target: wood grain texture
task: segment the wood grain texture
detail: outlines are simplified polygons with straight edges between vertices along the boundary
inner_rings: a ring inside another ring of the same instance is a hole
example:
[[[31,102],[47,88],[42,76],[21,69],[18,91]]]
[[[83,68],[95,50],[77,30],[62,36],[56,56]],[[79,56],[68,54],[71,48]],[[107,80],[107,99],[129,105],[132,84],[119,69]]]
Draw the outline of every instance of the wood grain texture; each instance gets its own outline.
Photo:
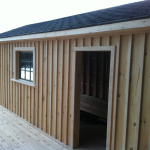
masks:
[[[141,39],[142,37],[141,48],[141,56],[140,60],[141,58],[139,65],[140,69],[139,82],[139,90],[138,95],[137,110],[137,114],[136,129],[135,144],[135,149],[138,149],[139,135],[140,118],[141,112],[141,102],[142,98],[141,100],[143,90],[142,86],[143,88],[143,71],[144,63],[145,47],[145,33],[143,33]]]
[[[117,108],[117,102],[118,86],[118,81],[119,71],[119,67],[120,51],[120,36],[114,36],[112,37],[111,38],[110,45],[115,45],[116,52],[115,67],[114,65],[115,69],[115,76],[114,83],[115,81],[114,86],[114,95],[113,110],[113,117],[112,132],[112,140],[111,149],[114,150],[115,142],[115,136],[116,132],[115,134],[116,128],[116,116],[117,112],[116,114]]]
[[[116,51],[115,66],[111,71],[114,70],[115,74],[112,78],[114,83],[113,92],[111,95],[111,107],[109,104],[109,113],[112,112],[112,115],[108,117],[111,122],[108,122],[109,134],[107,146],[107,149],[131,149],[129,148],[138,149],[149,149],[150,118],[149,120],[150,113],[149,92],[150,79],[149,77],[150,71],[149,67],[150,61],[150,33],[132,33],[124,35],[120,33],[117,35],[112,35],[108,33],[105,37],[100,34],[87,36],[46,39],[29,41],[29,40],[24,41],[6,42],[4,43],[0,42],[0,104],[21,117],[49,134],[59,140],[72,147],[78,145],[79,137],[79,127],[74,131],[74,125],[79,126],[79,122],[75,121],[79,119],[80,113],[77,109],[78,103],[74,102],[75,94],[74,84],[78,84],[79,87],[81,83],[75,83],[73,78],[76,72],[73,68],[75,67],[73,62],[75,56],[74,47],[83,47],[81,51],[88,47],[89,52],[92,48],[96,51],[98,46],[103,46],[103,50],[106,50],[110,46],[115,46]],[[31,47],[35,47],[35,75],[34,73],[35,86],[26,85],[22,83],[18,83],[11,79],[15,79],[14,60],[14,47]],[[74,118],[74,114],[78,114],[77,117]],[[78,69],[80,69],[80,65],[78,64]],[[77,56],[80,57],[81,53]],[[77,59],[79,64],[80,61]]]
[[[145,47],[144,60],[143,77],[142,93],[141,102],[141,107],[140,120],[139,129],[139,133],[138,148],[141,149],[149,149],[150,137],[150,130],[149,132],[150,120],[149,118],[150,114],[150,103],[149,98],[150,100],[150,95],[147,89],[149,89],[150,87],[150,71],[149,67],[150,63],[150,35],[148,32],[145,36]]]

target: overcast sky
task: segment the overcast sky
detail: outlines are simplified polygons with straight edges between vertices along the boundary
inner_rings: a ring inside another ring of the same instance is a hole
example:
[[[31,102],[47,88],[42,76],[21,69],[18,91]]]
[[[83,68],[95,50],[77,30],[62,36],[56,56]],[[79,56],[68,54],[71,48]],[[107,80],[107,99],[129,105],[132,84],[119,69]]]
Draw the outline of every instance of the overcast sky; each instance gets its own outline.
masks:
[[[0,0],[0,33],[19,27],[25,25],[40,22],[51,20],[64,17],[82,13],[106,8],[133,2],[142,1],[140,0]]]

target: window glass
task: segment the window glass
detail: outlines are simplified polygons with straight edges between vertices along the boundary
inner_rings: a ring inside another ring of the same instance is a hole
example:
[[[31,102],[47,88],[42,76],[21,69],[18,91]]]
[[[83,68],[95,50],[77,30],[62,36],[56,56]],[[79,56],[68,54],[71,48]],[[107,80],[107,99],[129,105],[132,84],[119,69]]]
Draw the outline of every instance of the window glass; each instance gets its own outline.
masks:
[[[19,52],[19,78],[25,80],[33,82],[33,52]]]

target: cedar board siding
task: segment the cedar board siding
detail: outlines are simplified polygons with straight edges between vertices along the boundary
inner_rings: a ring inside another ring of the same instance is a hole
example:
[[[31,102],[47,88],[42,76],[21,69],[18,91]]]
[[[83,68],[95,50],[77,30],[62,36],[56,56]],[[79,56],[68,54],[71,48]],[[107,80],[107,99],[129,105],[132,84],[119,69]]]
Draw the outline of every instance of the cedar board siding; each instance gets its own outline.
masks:
[[[150,33],[134,33],[132,34],[120,35],[100,36],[102,35],[85,36],[77,38],[43,39],[44,40],[21,41],[0,43],[0,105],[1,105],[20,116],[39,128],[40,128],[52,136],[58,139],[66,144],[71,145],[71,138],[72,108],[72,94],[74,89],[72,87],[73,83],[73,73],[72,69],[73,65],[73,46],[116,46],[115,72],[114,83],[114,101],[112,102],[113,108],[113,115],[112,113],[113,120],[111,129],[112,129],[111,145],[110,149],[118,150],[131,148],[136,149],[149,149],[150,127],[150,92]],[[14,47],[35,47],[35,79],[37,87],[32,87],[11,81],[11,78],[14,78],[13,53]]]

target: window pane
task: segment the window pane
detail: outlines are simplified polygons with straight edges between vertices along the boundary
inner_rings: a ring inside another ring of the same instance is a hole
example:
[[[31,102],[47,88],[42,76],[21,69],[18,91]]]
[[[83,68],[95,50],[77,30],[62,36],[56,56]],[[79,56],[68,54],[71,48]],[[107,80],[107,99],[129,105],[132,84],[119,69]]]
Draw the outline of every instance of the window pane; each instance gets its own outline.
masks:
[[[26,61],[30,61],[30,53],[27,52],[26,55]]]
[[[19,74],[21,79],[30,80],[28,81],[33,81],[33,52],[19,52],[19,70],[20,70]]]
[[[31,81],[33,81],[33,72],[31,72]]]
[[[30,72],[26,71],[26,79],[29,80],[30,80]]]
[[[24,79],[25,79],[25,71],[21,70],[21,78]]]
[[[33,71],[33,63],[32,62],[30,63],[31,67],[31,71]]]
[[[30,60],[33,61],[33,53],[30,53]]]
[[[26,71],[30,71],[30,63],[28,62],[26,62]]]
[[[20,52],[20,59],[21,61],[25,61],[26,53],[22,52]]]
[[[20,68],[21,70],[25,70],[25,62],[21,62],[20,64]]]

